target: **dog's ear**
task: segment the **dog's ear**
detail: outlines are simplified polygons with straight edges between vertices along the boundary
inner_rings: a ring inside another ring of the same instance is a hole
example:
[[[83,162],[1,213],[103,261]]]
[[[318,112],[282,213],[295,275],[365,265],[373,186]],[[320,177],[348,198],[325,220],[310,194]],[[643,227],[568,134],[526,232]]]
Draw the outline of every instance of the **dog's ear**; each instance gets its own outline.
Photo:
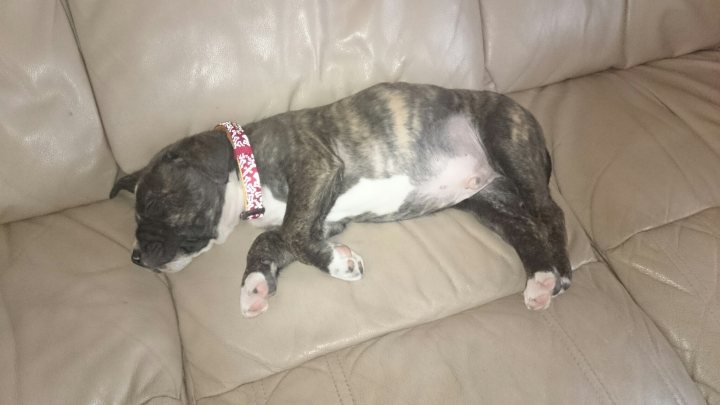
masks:
[[[135,185],[136,185],[141,174],[142,170],[139,170],[131,174],[124,176],[117,180],[110,193],[109,197],[114,198],[118,194],[120,190],[126,190],[134,194]]]
[[[177,157],[183,159],[185,163],[197,170],[217,184],[226,184],[230,168],[229,166],[232,162],[232,150],[229,143],[224,134],[220,131],[208,131],[190,139],[186,148],[177,151]]]

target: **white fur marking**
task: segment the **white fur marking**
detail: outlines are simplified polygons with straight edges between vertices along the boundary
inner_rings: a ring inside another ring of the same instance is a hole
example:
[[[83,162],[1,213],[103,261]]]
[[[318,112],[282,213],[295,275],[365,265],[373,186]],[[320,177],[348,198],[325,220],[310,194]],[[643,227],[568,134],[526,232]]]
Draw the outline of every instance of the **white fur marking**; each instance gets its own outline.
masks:
[[[346,281],[356,281],[361,279],[363,275],[363,268],[364,264],[362,258],[348,247],[342,244],[330,243],[330,245],[333,249],[333,258],[328,267],[328,271],[331,276]]]
[[[217,238],[216,243],[220,244],[224,243],[231,232],[238,224],[240,220],[240,216],[244,208],[244,203],[239,181],[234,172],[231,172],[227,181],[224,199],[224,203],[219,221],[217,227]]]
[[[397,212],[414,188],[407,175],[397,175],[382,179],[373,179],[361,178],[359,182],[339,197],[327,217],[328,221],[333,222],[369,213],[381,216]]]
[[[242,288],[241,289],[241,295],[240,299],[242,315],[248,318],[258,316],[267,310],[268,306],[267,298],[268,294],[268,286],[264,275],[259,272],[253,272],[248,275]]]
[[[281,201],[276,199],[269,187],[264,186],[262,187],[263,199],[263,205],[265,209],[263,217],[249,221],[251,225],[262,228],[264,227],[277,226],[282,224],[287,206],[287,203]]]

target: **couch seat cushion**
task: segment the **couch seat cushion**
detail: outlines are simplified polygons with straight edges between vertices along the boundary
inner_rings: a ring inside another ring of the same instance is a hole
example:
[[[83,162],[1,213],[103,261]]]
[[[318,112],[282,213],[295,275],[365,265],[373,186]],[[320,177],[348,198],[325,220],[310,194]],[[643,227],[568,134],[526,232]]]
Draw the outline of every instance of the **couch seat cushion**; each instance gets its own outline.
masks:
[[[219,396],[199,400],[198,405],[221,404],[285,404],[289,403],[338,404],[519,404],[530,403],[553,404],[703,404],[702,396],[685,371],[680,360],[655,326],[637,306],[603,263],[590,263],[575,271],[574,286],[546,312],[529,312],[516,296],[510,296],[447,318],[388,334],[312,360],[294,368],[237,388]]]
[[[610,71],[519,94],[515,97],[536,114],[553,146],[556,175],[563,196],[601,253],[610,259],[611,265],[634,298],[659,326],[680,354],[688,370],[711,402],[720,402],[720,318],[718,250],[720,191],[720,51],[706,51],[673,59],[659,61],[624,71]]]
[[[257,318],[245,319],[240,315],[239,294],[248,248],[259,231],[243,222],[231,235],[227,242],[200,256],[184,270],[169,277],[178,312],[186,363],[185,368],[193,398],[210,397],[224,393],[238,386],[296,366],[310,359],[390,332],[446,317],[508,295],[522,303],[521,291],[525,284],[525,275],[515,251],[491,231],[479,224],[470,214],[456,210],[447,210],[430,216],[396,223],[378,224],[351,224],[347,230],[334,238],[345,243],[363,256],[366,266],[364,279],[353,283],[340,281],[316,269],[297,263],[292,264],[280,275],[277,295],[271,298],[269,310]],[[574,218],[568,217],[572,263],[574,268],[596,259],[587,240]]]
[[[694,215],[637,234],[621,245],[609,251],[608,255],[611,264],[626,287],[668,338],[685,363],[690,374],[710,403],[720,403],[720,257],[720,208],[705,210]]]
[[[182,403],[184,398],[180,343],[172,300],[164,279],[130,264],[128,252],[133,240],[132,203],[127,197],[0,226],[0,381],[0,404],[91,404]]]

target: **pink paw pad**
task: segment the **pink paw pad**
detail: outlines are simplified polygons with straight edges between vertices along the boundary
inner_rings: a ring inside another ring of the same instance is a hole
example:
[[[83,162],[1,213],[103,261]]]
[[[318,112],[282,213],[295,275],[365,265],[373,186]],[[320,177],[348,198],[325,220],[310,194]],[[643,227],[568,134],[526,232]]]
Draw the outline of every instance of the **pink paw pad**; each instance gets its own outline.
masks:
[[[348,281],[355,281],[361,279],[364,271],[364,264],[362,258],[353,251],[350,248],[343,244],[331,243],[330,245],[333,250],[333,254],[331,262],[328,267],[328,272],[333,277]]]
[[[525,305],[528,309],[535,310],[540,310],[547,309],[550,304],[557,280],[557,276],[552,271],[546,271],[542,272],[536,272],[533,277],[529,278],[527,282],[526,287],[523,293]]]
[[[268,307],[267,297],[268,299],[269,288],[264,275],[258,272],[253,272],[247,277],[243,286],[241,289],[241,311],[242,315],[248,318],[254,317],[259,315],[266,311]]]

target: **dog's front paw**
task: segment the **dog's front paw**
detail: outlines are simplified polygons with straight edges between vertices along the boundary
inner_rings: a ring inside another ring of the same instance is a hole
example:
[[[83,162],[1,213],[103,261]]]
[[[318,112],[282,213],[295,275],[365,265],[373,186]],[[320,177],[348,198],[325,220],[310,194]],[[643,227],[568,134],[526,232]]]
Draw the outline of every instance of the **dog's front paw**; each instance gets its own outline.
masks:
[[[251,318],[260,315],[268,309],[268,302],[269,288],[268,283],[264,275],[260,272],[253,272],[248,275],[241,289],[241,312],[244,317]]]
[[[525,305],[528,309],[535,310],[540,310],[547,309],[551,303],[552,297],[565,291],[570,286],[570,279],[567,277],[560,277],[557,271],[539,271],[527,280],[526,288],[523,293]]]
[[[362,278],[364,270],[364,266],[362,258],[348,247],[342,244],[331,243],[332,253],[332,259],[328,267],[328,272],[333,277],[347,281],[355,281]]]

